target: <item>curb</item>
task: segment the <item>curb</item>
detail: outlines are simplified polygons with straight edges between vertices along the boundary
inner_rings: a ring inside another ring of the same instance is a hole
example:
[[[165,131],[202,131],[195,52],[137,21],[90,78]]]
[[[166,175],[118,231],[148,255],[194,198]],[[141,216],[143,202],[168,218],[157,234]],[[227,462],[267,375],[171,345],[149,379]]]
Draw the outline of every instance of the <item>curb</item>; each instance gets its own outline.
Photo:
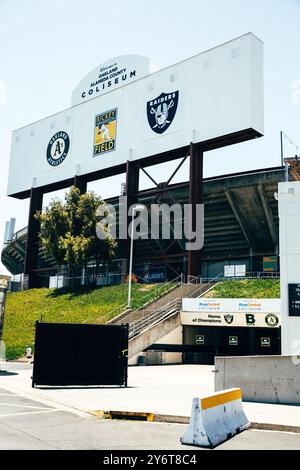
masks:
[[[251,429],[261,430],[270,431],[285,432],[296,433],[300,433],[300,426],[285,425],[279,424],[264,423],[260,423],[252,422],[250,426]]]
[[[147,412],[131,412],[112,410],[108,411],[104,410],[95,410],[88,412],[93,416],[98,419],[111,420],[128,420],[153,422],[175,424],[183,424],[188,425],[190,421],[190,417],[184,416],[178,416],[170,415],[158,414]],[[249,428],[250,429],[269,431],[285,432],[296,433],[300,433],[300,426],[285,425],[279,424],[263,423],[251,422]]]
[[[99,419],[110,420],[125,420],[144,421],[153,422],[154,420],[154,415],[153,413],[143,412],[134,412],[116,411],[112,411],[96,410],[90,412],[93,416],[99,418]]]

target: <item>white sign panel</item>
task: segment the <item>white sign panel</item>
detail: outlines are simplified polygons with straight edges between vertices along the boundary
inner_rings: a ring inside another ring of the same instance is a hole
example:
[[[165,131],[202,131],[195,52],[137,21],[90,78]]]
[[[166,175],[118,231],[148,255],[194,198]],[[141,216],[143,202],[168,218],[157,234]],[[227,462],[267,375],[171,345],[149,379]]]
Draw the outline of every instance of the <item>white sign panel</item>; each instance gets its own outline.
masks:
[[[234,265],[230,266],[232,265],[225,265],[224,268],[224,277],[234,277],[235,273],[235,269]]]
[[[245,277],[246,275],[246,265],[228,265],[224,266],[224,277]]]
[[[245,277],[246,275],[246,265],[235,265],[235,276],[238,277]]]
[[[181,312],[181,321],[182,325],[187,325],[231,327],[253,327],[276,328],[280,327],[280,314],[276,313],[238,313],[234,312],[222,313],[211,313],[205,312],[201,313],[189,312]]]
[[[228,312],[243,313],[275,313],[279,314],[281,311],[281,303],[280,299],[237,299],[203,298],[184,298],[182,301],[182,311],[193,312],[203,312],[210,313],[212,312],[217,313],[219,312],[224,313]]]
[[[128,55],[114,58],[104,63],[97,67],[84,78],[74,90],[72,94],[72,100],[71,105],[73,106],[120,87],[132,82],[149,74],[150,72],[150,63],[148,58],[137,55]]]
[[[96,80],[87,80],[74,91],[73,97],[74,103],[81,99],[86,100],[71,108],[13,132],[8,187],[8,195],[15,195],[29,191],[32,186],[40,187],[67,180],[78,174],[87,174],[124,164],[129,160],[137,160],[200,142],[211,141],[238,133],[247,133],[248,138],[263,135],[263,43],[250,33],[191,58],[122,86],[117,82],[111,92],[104,89],[96,92]],[[95,99],[82,98],[84,92]],[[126,62],[126,69],[131,70],[134,66]],[[124,67],[119,63],[119,72]],[[95,90],[89,95],[89,89]]]

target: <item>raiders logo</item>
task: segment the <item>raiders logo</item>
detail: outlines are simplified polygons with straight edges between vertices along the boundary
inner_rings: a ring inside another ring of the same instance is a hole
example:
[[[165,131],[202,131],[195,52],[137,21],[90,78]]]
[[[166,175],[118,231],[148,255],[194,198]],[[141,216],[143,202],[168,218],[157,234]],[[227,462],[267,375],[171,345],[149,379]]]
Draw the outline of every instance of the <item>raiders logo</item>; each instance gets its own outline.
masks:
[[[232,315],[227,314],[229,315],[224,315],[224,318],[227,324],[232,324],[234,319],[234,316]]]
[[[70,145],[70,140],[68,135],[65,131],[60,131],[53,135],[49,142],[47,149],[46,155],[48,164],[54,167],[59,166],[65,159],[68,153]]]
[[[164,133],[169,127],[174,119],[178,107],[179,91],[167,93],[163,93],[158,97],[152,100],[147,102],[147,115],[149,124],[152,130],[157,133],[160,134]]]

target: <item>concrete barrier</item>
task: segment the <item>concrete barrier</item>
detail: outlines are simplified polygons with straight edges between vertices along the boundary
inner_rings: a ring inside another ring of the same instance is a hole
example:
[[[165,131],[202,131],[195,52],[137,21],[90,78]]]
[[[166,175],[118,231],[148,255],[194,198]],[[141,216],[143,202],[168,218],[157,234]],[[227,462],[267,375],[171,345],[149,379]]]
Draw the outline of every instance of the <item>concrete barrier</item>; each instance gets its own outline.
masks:
[[[299,405],[300,401],[300,358],[296,356],[252,356],[250,357],[219,357],[215,359],[215,391],[223,390],[225,388],[238,387],[242,388],[243,398],[244,401],[263,403],[273,403],[285,405]]]
[[[250,424],[243,410],[242,403],[242,394],[240,389],[236,388],[220,392],[204,398],[193,398],[192,409],[189,427],[181,439],[182,444],[213,448],[231,437],[247,428]]]
[[[266,403],[287,404],[300,404],[300,358],[296,356],[253,356],[251,357],[223,357],[215,358],[215,392],[225,388],[236,387],[241,387],[244,401],[249,401]]]

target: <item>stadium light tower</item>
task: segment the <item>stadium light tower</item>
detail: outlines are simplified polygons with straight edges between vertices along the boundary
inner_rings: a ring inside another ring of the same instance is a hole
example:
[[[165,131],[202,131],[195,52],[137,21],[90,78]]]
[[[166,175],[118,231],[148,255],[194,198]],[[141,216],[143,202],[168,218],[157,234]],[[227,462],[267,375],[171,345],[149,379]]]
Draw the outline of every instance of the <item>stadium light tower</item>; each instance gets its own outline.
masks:
[[[127,308],[131,308],[132,301],[131,297],[132,291],[132,275],[133,255],[133,246],[134,226],[134,222],[135,214],[138,210],[140,212],[145,209],[145,205],[137,204],[132,207],[132,215],[131,230],[130,251],[130,261],[129,268],[128,289],[128,297]]]

